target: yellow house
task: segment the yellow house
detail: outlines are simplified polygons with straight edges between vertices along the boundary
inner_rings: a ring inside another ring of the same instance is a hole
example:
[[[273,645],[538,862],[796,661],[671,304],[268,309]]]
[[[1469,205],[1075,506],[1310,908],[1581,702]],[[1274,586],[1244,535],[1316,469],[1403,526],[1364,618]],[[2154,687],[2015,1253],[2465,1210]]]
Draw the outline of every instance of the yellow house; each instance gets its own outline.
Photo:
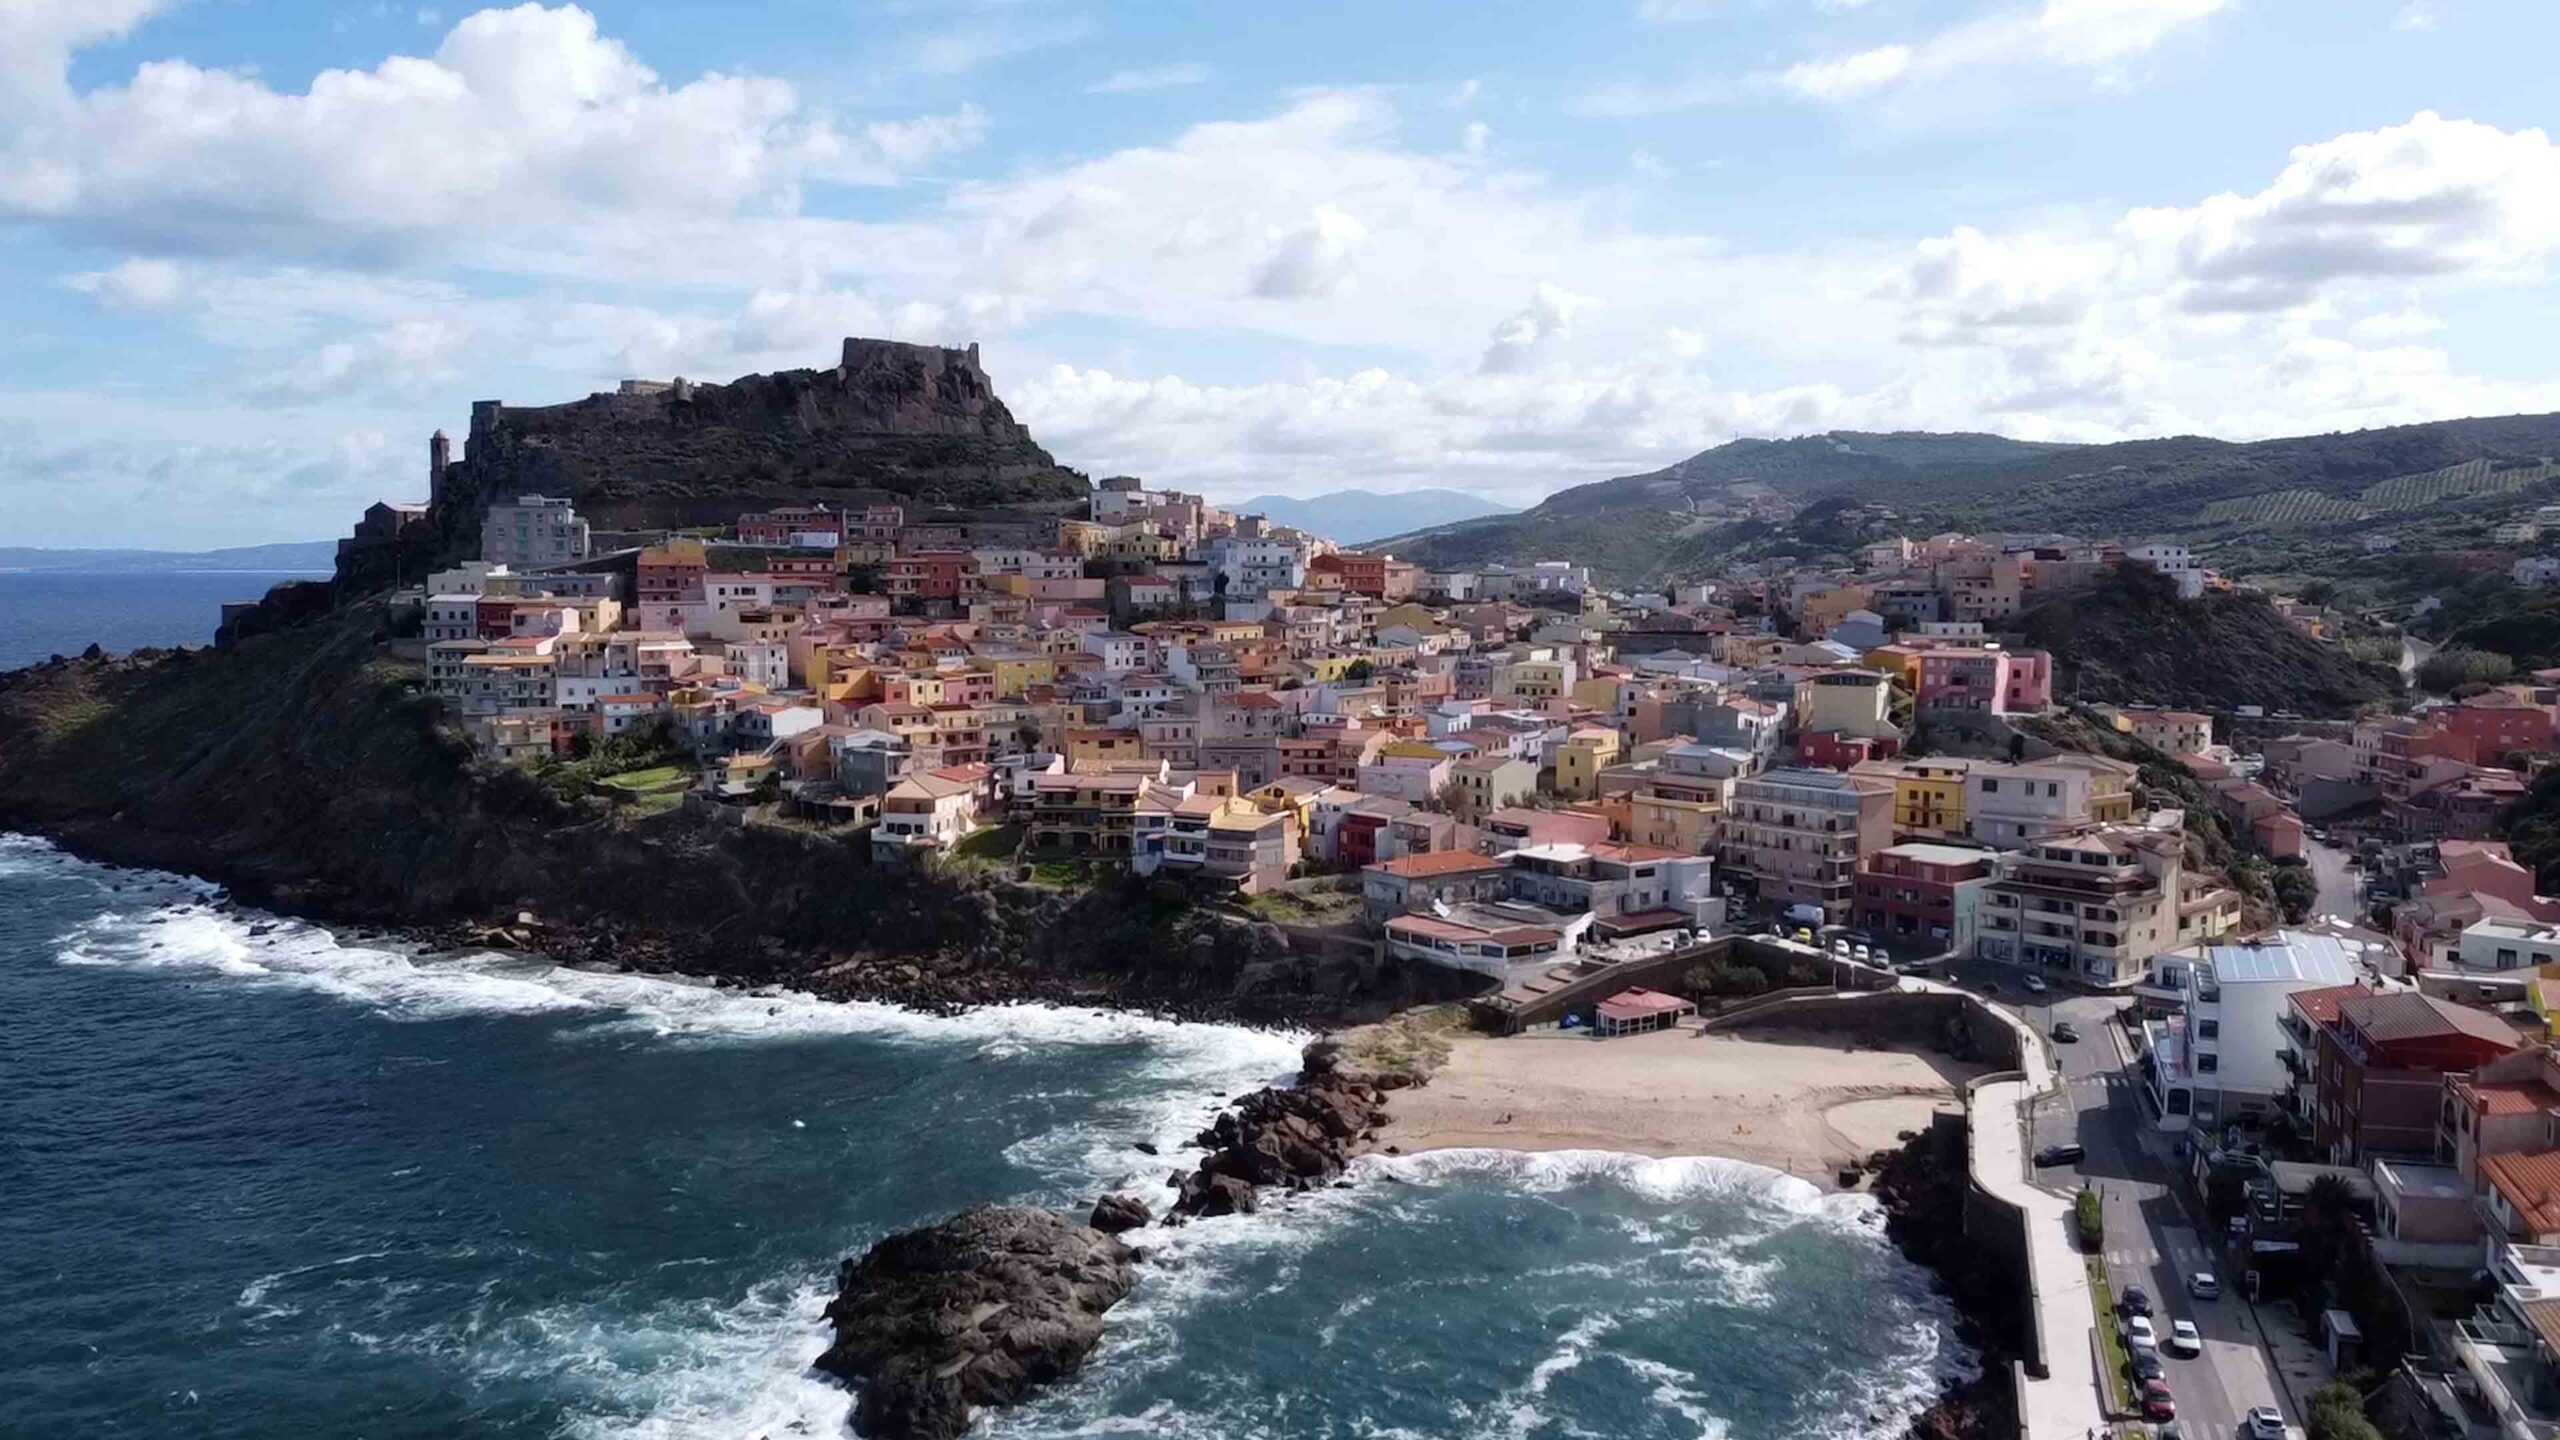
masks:
[[[1713,794],[1731,783],[1701,780],[1695,785],[1654,786],[1632,794],[1629,832],[1632,842],[1670,849],[1686,854],[1705,854],[1713,848],[1724,807]]]
[[[1797,607],[1804,632],[1815,635],[1826,633],[1840,624],[1850,613],[1868,607],[1871,596],[1867,586],[1850,583],[1807,596]]]
[[[1138,731],[1095,728],[1080,728],[1068,731],[1066,755],[1071,767],[1088,763],[1103,764],[1114,761],[1137,761],[1143,759],[1141,738]]]
[[[1861,762],[1851,772],[1888,779],[1894,784],[1894,830],[1898,836],[1941,838],[1959,837],[1966,832],[1965,785],[1971,762],[1961,758],[1920,758]]]
[[[1435,628],[1441,622],[1432,610],[1418,604],[1407,602],[1380,611],[1371,621],[1372,630],[1381,630],[1402,625],[1425,631]]]
[[[1894,644],[1888,644],[1868,651],[1861,657],[1864,664],[1876,668],[1896,677],[1906,689],[1917,691],[1921,665],[1921,650],[1916,647]]]
[[[1618,676],[1593,676],[1577,681],[1572,688],[1571,696],[1573,705],[1613,715],[1620,714],[1621,693],[1634,682]]]
[[[1020,695],[1030,686],[1055,684],[1056,662],[1054,656],[1029,654],[1015,655],[1000,654],[974,656],[972,667],[994,675],[996,693],[1000,696]]]
[[[1341,654],[1308,657],[1298,662],[1307,671],[1307,678],[1318,683],[1337,682],[1346,678],[1353,666],[1368,658],[1359,654],[1345,653]]]
[[[1598,773],[1616,761],[1621,749],[1620,739],[1616,731],[1593,727],[1586,727],[1574,731],[1559,750],[1556,765],[1556,789],[1559,794],[1573,798],[1590,798],[1598,794]]]
[[[1058,523],[1058,544],[1060,549],[1071,551],[1084,558],[1090,559],[1102,554],[1112,536],[1110,527],[1088,521],[1069,519],[1061,519]]]
[[[1565,693],[1571,667],[1566,662],[1551,660],[1521,660],[1508,665],[1494,680],[1494,698],[1504,701],[1532,703],[1561,696]]]

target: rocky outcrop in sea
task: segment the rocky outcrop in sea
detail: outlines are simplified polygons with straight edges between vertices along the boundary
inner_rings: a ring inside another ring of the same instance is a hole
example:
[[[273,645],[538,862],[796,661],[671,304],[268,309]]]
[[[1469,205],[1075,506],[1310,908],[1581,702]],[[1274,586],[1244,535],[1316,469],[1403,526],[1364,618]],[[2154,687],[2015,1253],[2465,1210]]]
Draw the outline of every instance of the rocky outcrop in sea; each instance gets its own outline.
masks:
[[[1265,1088],[1245,1095],[1194,1140],[1211,1151],[1193,1171],[1171,1177],[1178,1194],[1170,1214],[1178,1219],[1255,1212],[1260,1189],[1308,1190],[1340,1177],[1360,1141],[1384,1121],[1384,1106],[1379,1090],[1363,1081],[1332,1074],[1310,1075],[1297,1086]]]
[[[1137,1252],[1120,1240],[1042,1208],[981,1205],[935,1225],[890,1236],[840,1267],[838,1293],[825,1312],[834,1329],[833,1342],[815,1364],[863,1387],[854,1420],[860,1433],[881,1440],[950,1440],[966,1430],[977,1407],[1014,1404],[1037,1388],[1074,1374],[1101,1338],[1104,1314],[1134,1288]]]

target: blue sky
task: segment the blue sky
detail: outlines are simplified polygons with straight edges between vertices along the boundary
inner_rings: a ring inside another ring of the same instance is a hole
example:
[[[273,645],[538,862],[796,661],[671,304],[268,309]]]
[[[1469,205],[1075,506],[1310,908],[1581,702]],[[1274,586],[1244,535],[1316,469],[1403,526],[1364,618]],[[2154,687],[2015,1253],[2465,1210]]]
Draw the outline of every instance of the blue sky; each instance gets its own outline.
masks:
[[[2560,407],[2552,259],[2560,240],[2560,156],[2543,130],[2560,5],[2472,0],[1616,0],[1584,5],[1101,6],[980,0],[466,7],[222,0],[18,0],[0,28],[0,535],[7,543],[202,546],[335,534],[371,498],[421,491],[424,437],[485,395],[545,404],[638,375],[711,377],[829,362],[845,333],[981,345],[1002,395],[1065,462],[1223,495],[1451,486],[1518,504],[1565,485],[1658,466],[1728,438],[1842,428],[1972,428],[2061,440],[2197,432],[2243,437]]]

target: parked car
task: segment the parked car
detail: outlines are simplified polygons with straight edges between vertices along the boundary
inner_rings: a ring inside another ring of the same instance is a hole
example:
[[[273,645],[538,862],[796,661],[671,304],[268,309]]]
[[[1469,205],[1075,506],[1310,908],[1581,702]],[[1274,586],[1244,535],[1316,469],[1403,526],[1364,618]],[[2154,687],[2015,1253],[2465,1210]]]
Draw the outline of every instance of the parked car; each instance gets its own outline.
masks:
[[[2021,983],[2022,989],[2031,994],[2039,994],[2046,993],[2049,988],[2047,982],[2039,975],[2030,973],[2022,978]]]
[[[2150,1316],[2146,1314],[2136,1314],[2126,1318],[2123,1325],[2126,1341],[2130,1349],[2156,1351],[2158,1347],[2158,1337],[2156,1329]]]
[[[2202,1349],[2200,1332],[2192,1320],[2178,1319],[2172,1321],[2167,1342],[2167,1346],[2171,1353],[2190,1356],[2199,1355]]]
[[[2176,1411],[2175,1400],[2164,1379],[2153,1379],[2142,1383],[2140,1395],[2141,1412],[2146,1419],[2163,1420],[2174,1418]]]
[[[2199,1299],[2210,1300],[2218,1298],[2221,1292],[2218,1277],[2208,1271],[2197,1271],[2190,1276],[2188,1285],[2191,1295]]]
[[[2166,1370],[2165,1364],[2156,1353],[2136,1351],[2132,1354],[2129,1367],[2132,1375],[2136,1382],[2165,1378]]]
[[[2075,1142],[2044,1147],[2034,1154],[2034,1163],[2039,1167],[2044,1167],[2076,1163],[2085,1157],[2085,1147]]]
[[[2122,1293],[2118,1301],[2118,1308],[2121,1314],[2128,1316],[2149,1316],[2152,1312],[2152,1302],[2146,1291],[2137,1286],[2129,1286]]]
[[[1984,981],[1982,986],[1984,993],[1996,995],[2002,993],[2002,987],[1999,981],[1994,979]]]
[[[1874,958],[1874,953],[1870,946],[1859,942],[1852,947],[1852,955],[1855,960],[1862,963],[1871,962]]]
[[[2287,1440],[2285,1425],[2279,1412],[2273,1406],[2255,1406],[2246,1414],[2245,1433],[2253,1440]]]
[[[2076,1028],[2070,1021],[2061,1021],[2054,1025],[2051,1032],[2051,1038],[2058,1043],[2073,1043],[2078,1041],[2080,1037]]]

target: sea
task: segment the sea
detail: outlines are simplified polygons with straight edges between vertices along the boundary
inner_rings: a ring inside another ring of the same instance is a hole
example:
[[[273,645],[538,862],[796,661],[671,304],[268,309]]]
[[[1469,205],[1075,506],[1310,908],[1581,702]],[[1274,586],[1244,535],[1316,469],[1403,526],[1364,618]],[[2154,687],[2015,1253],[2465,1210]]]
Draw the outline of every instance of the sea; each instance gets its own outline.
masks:
[[[951,1018],[483,954],[425,956],[252,911],[222,911],[203,881],[87,863],[34,838],[0,834],[0,1436],[775,1439],[849,1435],[850,1393],[814,1370],[836,1263],[887,1234],[987,1200],[1083,1208],[1113,1189],[1155,1202],[1223,1099],[1291,1075],[1303,1035],[1067,1008],[998,1007]],[[1871,1201],[1728,1160],[1458,1151],[1360,1161],[1347,1187],[1274,1202],[1264,1213],[1134,1232],[1148,1259],[1084,1373],[978,1428],[1006,1437],[1729,1437],[1734,1440],[1897,1434],[1940,1387],[1975,1364],[1927,1277],[1888,1245]]]
[[[47,571],[0,571],[0,671],[38,663],[55,654],[76,655],[92,643],[117,654],[148,646],[211,645],[224,603],[258,600],[271,586],[293,579],[326,578],[312,572],[222,571],[77,572]]]

